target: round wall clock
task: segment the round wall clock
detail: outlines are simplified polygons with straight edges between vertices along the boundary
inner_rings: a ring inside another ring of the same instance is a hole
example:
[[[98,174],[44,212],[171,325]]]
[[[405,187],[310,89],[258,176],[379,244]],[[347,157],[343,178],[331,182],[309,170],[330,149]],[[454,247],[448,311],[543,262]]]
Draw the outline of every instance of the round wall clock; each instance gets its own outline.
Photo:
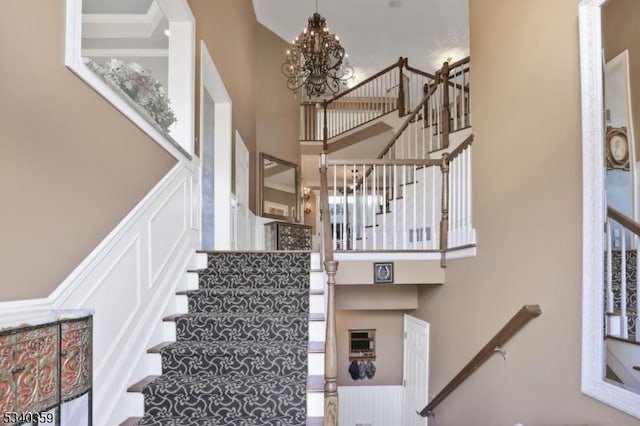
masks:
[[[622,169],[629,170],[629,144],[626,127],[617,128],[607,127],[605,147],[606,152],[607,168],[612,169]]]

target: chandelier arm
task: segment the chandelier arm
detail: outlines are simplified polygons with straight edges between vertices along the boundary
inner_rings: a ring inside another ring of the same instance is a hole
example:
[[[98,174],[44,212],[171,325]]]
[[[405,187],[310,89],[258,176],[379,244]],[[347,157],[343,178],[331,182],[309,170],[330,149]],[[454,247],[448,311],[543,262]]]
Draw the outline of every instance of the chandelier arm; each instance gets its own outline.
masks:
[[[334,95],[340,92],[341,87],[346,87],[348,82],[354,75],[352,68],[344,63],[346,56],[345,50],[340,44],[336,35],[330,33],[326,25],[326,20],[317,11],[318,0],[316,0],[316,12],[308,20],[308,26],[292,43],[291,47],[287,52],[287,57],[281,68],[282,73],[287,77],[287,87],[294,92],[304,86],[308,97],[318,97],[324,95],[328,89]]]

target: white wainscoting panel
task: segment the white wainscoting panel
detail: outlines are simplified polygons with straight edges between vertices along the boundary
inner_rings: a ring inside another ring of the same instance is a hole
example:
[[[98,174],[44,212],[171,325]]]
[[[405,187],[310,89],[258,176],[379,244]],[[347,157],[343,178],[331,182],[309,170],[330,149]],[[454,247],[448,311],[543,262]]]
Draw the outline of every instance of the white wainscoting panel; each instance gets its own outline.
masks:
[[[402,421],[402,386],[339,386],[338,389],[340,408],[339,413],[339,425],[344,426],[400,426]]]
[[[31,318],[44,318],[48,309],[90,309],[94,311],[94,377],[93,390],[94,426],[110,426],[118,424],[134,413],[126,388],[148,374],[146,349],[161,342],[162,317],[174,309],[172,302],[177,288],[185,288],[187,283],[187,270],[195,266],[195,251],[199,246],[199,230],[191,226],[192,209],[199,209],[199,200],[191,199],[200,191],[193,191],[190,185],[199,183],[191,178],[196,171],[185,162],[177,164],[109,234],[48,298],[0,303],[1,323],[7,324]]]
[[[164,203],[158,207],[148,222],[149,254],[149,264],[151,280],[149,285],[155,285],[159,275],[170,260],[170,256],[174,253],[176,247],[180,242],[183,235],[187,230],[188,207],[187,202],[187,181],[183,180],[174,190],[170,197],[166,199]]]

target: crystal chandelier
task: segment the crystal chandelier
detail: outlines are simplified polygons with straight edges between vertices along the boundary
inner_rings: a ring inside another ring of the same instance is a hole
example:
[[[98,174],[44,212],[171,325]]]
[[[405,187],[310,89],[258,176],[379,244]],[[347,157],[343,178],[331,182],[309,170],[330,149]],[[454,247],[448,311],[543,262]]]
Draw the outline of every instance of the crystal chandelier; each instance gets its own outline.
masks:
[[[327,89],[334,94],[339,92],[341,86],[346,86],[347,82],[353,75],[353,69],[345,63],[347,56],[344,48],[340,45],[338,36],[330,32],[326,25],[326,20],[317,11],[317,0],[316,1],[316,11],[308,20],[308,26],[292,43],[291,47],[286,54],[286,59],[281,68],[283,73],[287,78],[287,86],[290,90],[295,91],[304,86],[308,97],[317,97],[325,94]]]

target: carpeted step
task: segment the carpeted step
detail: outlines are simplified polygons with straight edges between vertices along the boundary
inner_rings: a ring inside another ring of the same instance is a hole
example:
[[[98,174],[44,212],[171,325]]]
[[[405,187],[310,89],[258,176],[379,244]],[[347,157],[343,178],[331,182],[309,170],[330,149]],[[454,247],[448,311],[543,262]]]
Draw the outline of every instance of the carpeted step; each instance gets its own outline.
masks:
[[[303,251],[278,251],[274,252],[207,252],[207,270],[213,271],[217,271],[221,274],[228,272],[243,271],[266,272],[266,271],[277,272],[287,271],[291,273],[303,274],[309,272],[310,268],[310,253]]]
[[[228,417],[225,418],[220,416],[216,417],[201,418],[195,417],[169,417],[161,418],[150,416],[146,416],[134,424],[137,426],[304,426],[310,424],[300,418],[292,419],[288,417],[266,417],[262,418],[248,417],[242,417],[238,418]],[[316,422],[317,425],[323,425]]]
[[[291,314],[279,313],[263,314],[237,313],[204,314],[198,313],[190,313],[168,318],[175,320],[177,341],[265,341],[269,340],[278,341],[299,341],[308,339],[308,323],[309,315],[305,313],[295,313]]]
[[[221,288],[192,290],[187,292],[189,312],[212,313],[221,313],[225,312],[232,313],[246,312],[261,313],[272,313],[279,312],[283,313],[308,312],[309,308],[309,292],[308,287],[304,289],[294,288],[241,288]]]
[[[218,376],[228,374],[240,373],[251,376],[266,372],[285,375],[296,372],[303,373],[307,372],[307,362],[309,346],[307,341],[281,342],[266,342],[247,341],[243,342],[178,342],[163,346],[160,350],[163,372],[168,373],[191,375],[206,374]]]
[[[144,398],[146,415],[156,417],[188,417],[229,419],[246,417],[256,419],[287,418],[302,424],[306,421],[306,393],[307,389],[306,374],[297,372],[286,375],[279,375],[268,371],[251,377],[238,372],[233,374],[218,376],[201,374],[197,375],[163,374],[142,388]]]
[[[206,271],[199,271],[199,288],[203,289],[224,288],[256,288],[256,289],[269,287],[287,289],[309,289],[309,273],[300,273],[280,270],[267,272],[268,271],[258,271],[246,270],[221,272],[220,270],[212,271],[208,270]]]

